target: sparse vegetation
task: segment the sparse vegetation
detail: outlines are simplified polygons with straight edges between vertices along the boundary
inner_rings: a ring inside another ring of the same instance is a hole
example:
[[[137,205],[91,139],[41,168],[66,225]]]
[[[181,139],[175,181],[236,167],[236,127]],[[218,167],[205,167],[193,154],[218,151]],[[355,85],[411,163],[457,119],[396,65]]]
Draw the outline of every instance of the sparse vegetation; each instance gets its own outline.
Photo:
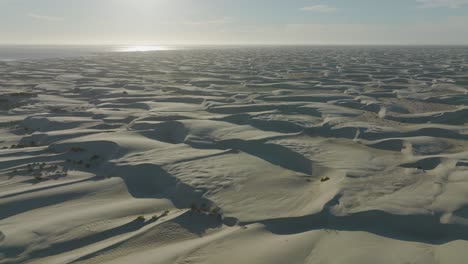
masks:
[[[221,208],[217,207],[209,208],[206,204],[202,204],[201,209],[198,207],[196,203],[192,203],[191,208],[191,212],[194,212],[203,214],[215,217],[220,221],[222,221],[223,217],[221,210]]]
[[[169,210],[165,210],[162,214],[158,216],[156,215],[152,216],[151,220],[152,219],[154,221],[158,220],[159,219],[168,215],[169,214]]]
[[[212,208],[210,211],[210,215],[214,215],[215,216],[219,214],[220,210],[220,209],[219,207],[214,207],[216,208]]]
[[[145,221],[146,220],[144,216],[142,215],[139,216],[135,219],[138,221]]]
[[[76,152],[75,153],[79,152],[83,152],[85,150],[83,148],[77,147],[73,147],[69,150],[72,152]]]
[[[68,174],[67,170],[63,168],[60,172],[59,170],[59,166],[55,165],[50,165],[48,166],[46,162],[38,163],[40,162],[36,162],[34,163],[26,164],[23,173],[26,172],[28,173],[38,181],[42,181],[47,180],[51,178],[56,179],[67,176]],[[15,168],[12,173],[17,173],[22,171]]]
[[[164,217],[168,215],[169,214],[169,210],[167,210],[163,212],[160,216],[160,217]]]
[[[34,141],[29,142],[31,143],[24,143],[12,144],[10,147],[12,149],[18,149],[30,147],[36,147],[39,145]],[[5,149],[9,147],[4,147],[3,147]]]

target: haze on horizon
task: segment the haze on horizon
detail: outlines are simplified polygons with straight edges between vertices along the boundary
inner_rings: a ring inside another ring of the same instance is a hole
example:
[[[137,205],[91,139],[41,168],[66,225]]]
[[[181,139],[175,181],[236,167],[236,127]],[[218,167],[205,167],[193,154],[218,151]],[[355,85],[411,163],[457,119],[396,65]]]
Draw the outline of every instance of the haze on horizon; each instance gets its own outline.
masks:
[[[212,44],[295,44],[305,45],[390,44],[412,45],[417,44],[446,45],[468,45],[468,0],[396,0],[392,1],[376,0],[289,0],[238,0],[234,1],[220,0],[82,0],[0,0],[0,44],[87,44],[162,45],[179,44],[183,45]]]

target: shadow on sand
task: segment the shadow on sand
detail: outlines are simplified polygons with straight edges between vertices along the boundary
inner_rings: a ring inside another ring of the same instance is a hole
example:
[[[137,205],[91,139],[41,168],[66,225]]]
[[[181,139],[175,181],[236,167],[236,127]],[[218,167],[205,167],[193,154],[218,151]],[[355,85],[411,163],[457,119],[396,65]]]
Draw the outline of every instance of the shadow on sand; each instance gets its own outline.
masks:
[[[345,216],[336,216],[330,213],[330,208],[338,203],[340,196],[337,196],[327,204],[322,212],[318,214],[299,217],[295,217],[271,219],[256,222],[265,225],[266,229],[275,234],[295,234],[315,230],[359,231],[367,232],[397,240],[419,242],[437,245],[446,243],[457,240],[468,240],[468,226],[457,224],[444,224],[440,223],[440,215],[396,215],[381,211],[376,210],[361,212]],[[252,224],[250,223],[240,223],[243,224]]]

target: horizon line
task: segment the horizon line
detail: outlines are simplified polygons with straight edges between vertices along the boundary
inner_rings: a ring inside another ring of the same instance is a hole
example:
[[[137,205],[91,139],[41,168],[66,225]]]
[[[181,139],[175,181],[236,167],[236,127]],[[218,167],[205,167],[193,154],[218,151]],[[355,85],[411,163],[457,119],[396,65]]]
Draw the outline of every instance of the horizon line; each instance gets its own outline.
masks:
[[[165,47],[203,47],[216,46],[220,47],[239,46],[304,46],[468,46],[468,43],[462,43],[458,44],[450,43],[446,44],[438,43],[370,43],[345,43],[341,44],[333,43],[326,43],[322,44],[312,43],[247,43],[217,43],[211,44],[207,43],[191,44],[176,44],[178,43],[170,44],[135,44],[103,43],[34,43],[0,43],[0,46],[145,46],[154,47],[158,46]]]

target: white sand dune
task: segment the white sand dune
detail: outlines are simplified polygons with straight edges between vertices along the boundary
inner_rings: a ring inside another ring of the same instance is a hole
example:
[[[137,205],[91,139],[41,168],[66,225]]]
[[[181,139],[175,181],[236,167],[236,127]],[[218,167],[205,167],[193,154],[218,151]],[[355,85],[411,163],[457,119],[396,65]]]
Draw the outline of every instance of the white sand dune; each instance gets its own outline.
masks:
[[[468,50],[464,48],[297,48],[243,48],[111,54],[77,58],[0,62],[0,263],[291,263],[369,263],[466,264],[468,256]]]

